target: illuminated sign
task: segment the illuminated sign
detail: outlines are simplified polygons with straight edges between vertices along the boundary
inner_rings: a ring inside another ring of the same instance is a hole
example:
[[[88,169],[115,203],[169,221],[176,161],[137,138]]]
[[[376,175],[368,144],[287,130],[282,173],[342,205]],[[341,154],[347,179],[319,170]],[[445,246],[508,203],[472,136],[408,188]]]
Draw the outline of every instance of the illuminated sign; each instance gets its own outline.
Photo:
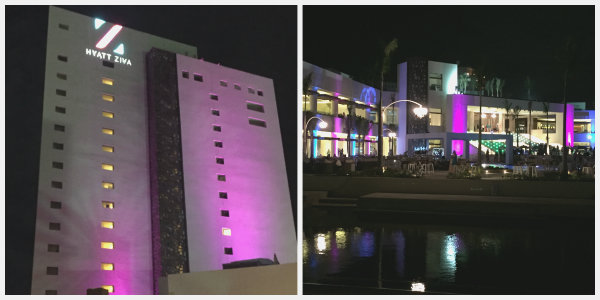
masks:
[[[132,64],[130,59],[122,56],[125,54],[125,47],[122,42],[113,49],[113,54],[101,51],[107,47],[117,36],[124,27],[120,25],[113,25],[100,39],[95,46],[96,49],[86,48],[85,51],[86,55],[93,56],[100,59],[131,66]],[[94,29],[97,30],[101,28],[106,22],[103,20],[96,18],[94,21]]]

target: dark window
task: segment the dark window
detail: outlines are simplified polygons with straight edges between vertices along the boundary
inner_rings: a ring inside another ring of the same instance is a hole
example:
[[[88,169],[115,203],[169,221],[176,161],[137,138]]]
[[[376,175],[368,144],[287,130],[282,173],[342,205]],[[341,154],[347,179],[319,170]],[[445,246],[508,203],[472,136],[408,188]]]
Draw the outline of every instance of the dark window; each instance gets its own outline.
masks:
[[[52,163],[52,167],[58,169],[63,169],[63,163],[61,162],[57,162],[53,161]]]
[[[249,124],[256,126],[262,127],[266,127],[266,122],[265,122],[261,120],[250,118],[249,119]]]
[[[220,141],[214,141],[214,143],[215,147],[222,148],[223,148],[223,143]]]
[[[114,202],[104,201],[102,203],[103,208],[113,209],[114,207]]]
[[[212,115],[216,116],[220,116],[220,112],[218,110],[212,109],[211,112]]]
[[[55,124],[54,126],[54,130],[57,131],[64,132],[65,130],[65,126],[63,125]]]
[[[256,103],[247,102],[247,109],[250,110],[259,112],[264,113],[264,109],[263,105]]]
[[[216,163],[219,164],[224,164],[224,158],[216,158]]]
[[[49,229],[52,230],[60,230],[60,223],[56,223],[50,222],[49,225]]]
[[[65,30],[69,30],[69,26],[68,25],[59,23],[58,27],[61,29]]]
[[[224,253],[227,255],[233,255],[233,249],[231,248],[224,248]]]
[[[213,129],[214,131],[221,132],[221,126],[213,125]]]
[[[64,144],[60,143],[53,143],[53,149],[62,150],[64,149]]]
[[[62,73],[57,73],[57,78],[58,78],[62,80],[67,80],[67,75]]]
[[[251,94],[255,94],[255,90],[252,88],[248,88],[248,92]]]
[[[53,188],[62,189],[62,182],[56,181],[51,181],[51,185]]]
[[[103,60],[102,63],[103,66],[111,68],[114,68],[114,62],[110,62],[110,61]]]
[[[57,57],[59,61],[67,62],[68,60],[67,56],[59,55]]]
[[[227,192],[219,192],[219,198],[224,199],[228,199],[228,197]]]
[[[237,90],[241,90],[241,86],[237,84],[234,84],[234,89]]]
[[[67,94],[68,93],[64,90],[56,89],[56,94],[62,96],[66,96]]]
[[[188,79],[189,79],[189,72],[187,71],[182,71],[182,77]]]
[[[45,290],[45,295],[58,295],[57,290]]]
[[[218,181],[226,181],[226,176],[221,174],[218,174],[217,177]]]
[[[49,275],[58,275],[58,267],[47,267],[46,274]]]
[[[227,87],[228,85],[226,81],[220,81],[220,86]]]
[[[258,96],[263,96],[263,92],[260,90],[258,90],[257,93]]]
[[[51,201],[50,203],[50,207],[54,209],[61,209],[62,207],[62,203],[57,201]]]
[[[194,74],[194,80],[196,81],[203,82],[203,76],[199,74]]]
[[[65,114],[66,112],[66,108],[64,107],[56,106],[55,109],[56,112],[59,113]]]
[[[221,216],[225,217],[229,217],[229,211],[227,210],[221,210]]]
[[[48,244],[48,252],[59,252],[59,245],[57,244]]]
[[[213,100],[218,101],[218,96],[214,94],[210,94],[210,99]]]

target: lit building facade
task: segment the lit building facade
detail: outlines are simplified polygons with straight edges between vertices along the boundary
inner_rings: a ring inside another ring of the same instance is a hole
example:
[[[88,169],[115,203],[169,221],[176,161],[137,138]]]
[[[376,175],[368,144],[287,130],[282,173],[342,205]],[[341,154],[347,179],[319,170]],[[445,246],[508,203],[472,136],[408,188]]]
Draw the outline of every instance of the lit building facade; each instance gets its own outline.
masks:
[[[499,98],[497,90],[487,96],[467,95],[468,86],[459,81],[459,76],[468,76],[475,81],[471,68],[460,68],[466,74],[459,74],[458,64],[430,61],[419,58],[411,58],[397,66],[397,90],[383,92],[383,108],[395,100],[412,100],[428,108],[428,114],[423,118],[418,118],[412,111],[419,105],[408,102],[399,102],[385,109],[383,154],[428,153],[450,157],[452,152],[471,160],[477,160],[478,126],[480,118],[482,122],[482,153],[501,154],[504,162],[512,163],[512,151],[506,151],[506,145],[519,146],[529,146],[530,141],[534,151],[548,139],[550,146],[562,146],[562,137],[566,130],[568,146],[593,146],[595,139],[595,124],[594,111],[569,103],[565,114],[562,103],[548,103],[548,114],[544,109],[544,102],[531,100],[531,115],[528,108],[530,100]],[[366,107],[356,115],[365,115],[376,123],[376,102],[364,97],[362,91],[372,91],[371,95],[380,95],[377,89],[355,82],[346,75],[325,70],[304,62],[304,77],[311,73],[311,87],[303,100],[303,109],[306,117],[316,115],[332,126],[325,129],[317,129],[315,120],[308,124],[306,146],[310,147],[311,157],[339,154],[329,149],[344,146],[347,129],[341,114],[346,112],[344,102],[353,101],[356,107]],[[362,154],[369,155],[376,151],[377,125],[370,129],[366,138],[370,147],[366,152],[351,151],[350,156]],[[506,103],[520,107],[520,113],[515,118],[512,109],[508,114],[505,108]],[[568,125],[564,129],[563,122],[565,117]],[[481,100],[482,114],[478,113]],[[394,146],[390,147],[388,142],[393,142]]]
[[[224,264],[239,260],[277,257],[281,264],[296,262],[296,239],[276,107],[273,80],[196,59],[197,48],[50,6],[49,15],[42,134],[32,286],[32,294],[85,294],[88,288],[105,287],[112,294],[159,294],[158,279],[168,274],[221,270]]]

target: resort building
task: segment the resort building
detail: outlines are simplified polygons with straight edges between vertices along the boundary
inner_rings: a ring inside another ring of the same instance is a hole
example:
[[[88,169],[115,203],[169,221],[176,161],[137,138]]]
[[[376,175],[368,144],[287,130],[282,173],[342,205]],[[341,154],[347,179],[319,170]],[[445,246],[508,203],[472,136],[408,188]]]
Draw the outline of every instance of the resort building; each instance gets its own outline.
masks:
[[[157,294],[166,292],[159,281],[172,274],[211,272],[221,270],[233,262],[263,258],[271,259],[282,264],[296,264],[296,238],[272,80],[197,59],[195,47],[176,42],[51,6],[49,13],[42,133],[32,286],[32,294],[85,294],[88,289],[101,287],[113,294]],[[296,278],[293,272],[290,278],[295,284]]]
[[[393,91],[383,90],[383,106],[384,110],[383,155],[426,153],[449,158],[453,152],[466,159],[477,160],[479,121],[482,125],[482,154],[499,155],[499,160],[511,164],[513,152],[505,150],[525,146],[527,150],[537,154],[543,144],[562,147],[562,136],[567,132],[567,146],[593,146],[595,138],[595,124],[594,111],[585,110],[580,103],[569,103],[565,114],[562,103],[546,103],[539,101],[502,98],[503,81],[496,78],[489,78],[483,97],[473,90],[477,79],[472,68],[461,68],[460,73],[457,64],[438,62],[413,57],[397,66],[397,89]],[[356,107],[355,115],[378,123],[376,110],[381,94],[379,90],[352,80],[348,75],[332,72],[305,62],[303,68],[305,79],[309,79],[310,87],[304,96],[303,109],[307,117],[317,116],[330,126],[318,128],[317,123],[305,117],[306,139],[305,155],[312,157],[343,154],[356,155],[371,155],[377,151],[377,125],[368,125],[368,131],[352,118],[348,118],[348,107]],[[427,108],[429,112],[421,118],[412,111],[420,105]],[[562,125],[565,117],[567,122],[566,128]],[[362,146],[363,135],[366,146]],[[350,141],[349,151],[345,150]]]

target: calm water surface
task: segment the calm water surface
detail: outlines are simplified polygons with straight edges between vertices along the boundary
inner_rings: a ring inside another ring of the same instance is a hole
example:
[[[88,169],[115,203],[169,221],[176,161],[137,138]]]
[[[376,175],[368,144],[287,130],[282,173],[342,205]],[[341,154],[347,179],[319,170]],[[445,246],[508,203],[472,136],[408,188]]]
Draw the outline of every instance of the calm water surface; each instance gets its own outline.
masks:
[[[427,291],[445,293],[510,294],[594,294],[594,223],[583,226],[561,221],[530,224],[521,226],[512,224],[488,226],[474,225],[449,225],[441,224],[429,225],[422,222],[403,224],[401,216],[392,222],[365,222],[358,219],[337,221],[329,216],[305,216],[303,246],[303,263],[305,294],[311,294],[311,284],[333,288],[332,292],[337,294],[354,293],[353,287],[376,288],[406,290],[410,290],[411,281],[425,282]],[[307,221],[312,217],[320,221]]]

